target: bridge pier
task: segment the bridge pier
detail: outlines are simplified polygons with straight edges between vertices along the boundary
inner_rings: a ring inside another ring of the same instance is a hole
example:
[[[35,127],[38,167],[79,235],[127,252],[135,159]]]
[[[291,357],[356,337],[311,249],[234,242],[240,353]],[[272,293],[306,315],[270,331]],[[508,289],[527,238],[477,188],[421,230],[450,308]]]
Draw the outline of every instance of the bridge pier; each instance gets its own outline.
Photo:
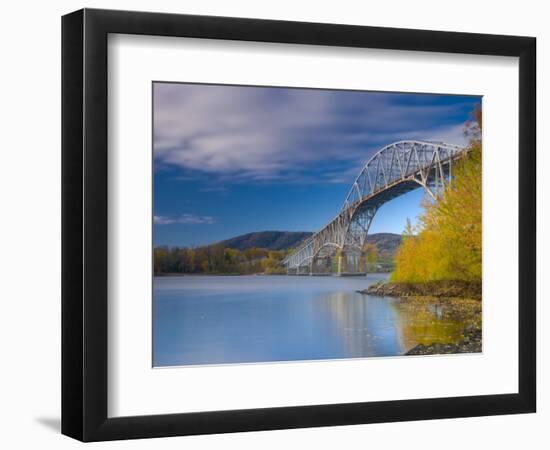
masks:
[[[352,272],[353,266],[353,262],[349,260],[354,256],[340,249],[337,253],[337,264],[336,273],[338,276],[342,276],[348,273]]]
[[[354,252],[346,252],[340,251],[337,256],[338,259],[336,275],[339,276],[366,276],[366,272],[361,266],[361,255]]]
[[[311,275],[314,276],[328,276],[332,274],[332,258],[327,256],[325,257],[317,257],[313,260],[312,264]]]

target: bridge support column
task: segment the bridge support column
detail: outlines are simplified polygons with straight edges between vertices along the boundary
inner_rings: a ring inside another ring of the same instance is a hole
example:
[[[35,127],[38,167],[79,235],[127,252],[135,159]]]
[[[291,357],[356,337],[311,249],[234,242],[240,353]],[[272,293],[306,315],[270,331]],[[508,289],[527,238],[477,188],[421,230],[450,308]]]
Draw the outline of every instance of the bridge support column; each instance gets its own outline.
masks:
[[[336,256],[337,260],[337,264],[336,273],[339,277],[340,276],[346,271],[346,254],[342,251],[338,251]]]
[[[312,266],[311,275],[319,276],[326,275],[331,275],[332,271],[332,258],[328,257],[318,257],[313,260]]]
[[[358,274],[362,273],[360,261],[360,254],[359,254],[355,252],[347,255],[347,260],[346,258],[347,266],[346,268],[348,273],[353,274]]]
[[[365,271],[363,271],[361,266],[360,255],[355,252],[351,251],[347,252],[341,251],[337,254],[337,276],[365,275]]]

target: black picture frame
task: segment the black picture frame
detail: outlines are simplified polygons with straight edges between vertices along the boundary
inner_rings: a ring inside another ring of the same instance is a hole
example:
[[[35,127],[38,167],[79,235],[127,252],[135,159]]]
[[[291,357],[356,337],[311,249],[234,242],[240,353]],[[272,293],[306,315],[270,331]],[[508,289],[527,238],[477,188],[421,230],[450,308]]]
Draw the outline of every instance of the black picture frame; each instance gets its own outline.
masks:
[[[62,433],[83,441],[93,441],[308,427],[536,412],[536,55],[536,39],[531,37],[477,34],[219,17],[83,9],[62,17]],[[107,236],[107,37],[109,33],[251,41],[471,54],[512,56],[519,57],[519,293],[519,380],[518,393],[491,395],[256,409],[108,418],[107,335]]]

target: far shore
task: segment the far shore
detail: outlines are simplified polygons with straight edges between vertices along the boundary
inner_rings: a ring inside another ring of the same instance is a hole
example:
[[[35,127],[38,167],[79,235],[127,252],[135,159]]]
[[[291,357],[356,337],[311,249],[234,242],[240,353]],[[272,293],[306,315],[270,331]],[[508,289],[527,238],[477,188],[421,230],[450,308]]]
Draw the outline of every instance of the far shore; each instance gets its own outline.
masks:
[[[174,272],[172,273],[164,273],[154,274],[155,277],[176,277],[199,276],[204,277],[215,276],[278,276],[287,275],[282,273],[252,273],[248,274],[242,273],[186,273]]]

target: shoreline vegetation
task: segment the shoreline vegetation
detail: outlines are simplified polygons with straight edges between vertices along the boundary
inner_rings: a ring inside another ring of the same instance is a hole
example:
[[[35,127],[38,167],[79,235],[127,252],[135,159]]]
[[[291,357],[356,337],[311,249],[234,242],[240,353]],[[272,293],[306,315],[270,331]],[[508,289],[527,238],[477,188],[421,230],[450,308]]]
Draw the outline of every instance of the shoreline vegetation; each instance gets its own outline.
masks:
[[[189,247],[155,247],[154,252],[154,276],[179,275],[229,275],[276,274],[287,274],[281,262],[291,250],[269,250],[262,248],[249,248],[243,251],[227,247],[222,243],[193,248]]]
[[[432,201],[424,201],[417,227],[413,228],[408,220],[395,260],[395,268],[388,282],[375,284],[360,292],[371,295],[398,297],[404,301],[415,302],[427,297],[442,303],[456,302],[466,309],[475,300],[480,307],[473,310],[473,322],[468,324],[462,332],[463,340],[457,343],[442,343],[420,344],[408,351],[406,355],[421,355],[450,353],[481,352],[482,242],[482,165],[481,148],[482,115],[479,107],[472,114],[472,119],[466,122],[464,132],[469,138],[468,153],[455,167],[452,183]]]
[[[408,219],[403,235],[402,242],[396,254],[395,269],[391,277],[391,282],[426,283],[445,280],[455,280],[467,282],[481,282],[482,276],[482,169],[481,146],[481,110],[475,110],[472,120],[465,125],[465,134],[470,137],[468,152],[464,157],[455,163],[452,182],[441,192],[435,194],[435,199],[425,200],[422,205],[423,210],[419,216],[416,227],[412,227]]]
[[[236,272],[232,273],[228,272],[214,273],[193,273],[171,272],[164,273],[160,273],[153,275],[156,277],[181,277],[194,276],[203,277],[220,276],[229,277],[252,276],[283,276],[287,273],[269,273],[265,272],[243,273]]]

